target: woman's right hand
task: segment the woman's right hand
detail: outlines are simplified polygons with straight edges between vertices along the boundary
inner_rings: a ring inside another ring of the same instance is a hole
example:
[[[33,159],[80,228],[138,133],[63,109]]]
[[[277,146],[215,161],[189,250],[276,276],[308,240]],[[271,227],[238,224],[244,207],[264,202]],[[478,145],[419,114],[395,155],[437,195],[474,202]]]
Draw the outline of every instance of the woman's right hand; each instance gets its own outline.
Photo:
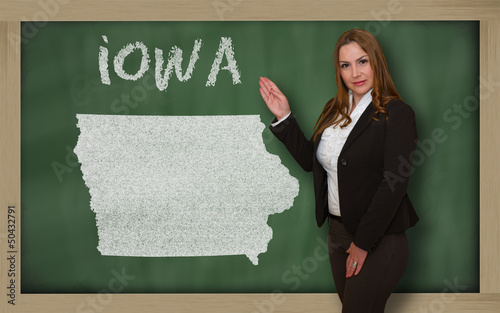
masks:
[[[265,77],[261,77],[259,82],[260,86],[260,92],[267,106],[271,112],[275,115],[278,120],[280,120],[290,113],[290,108],[287,100],[284,95],[272,81]]]

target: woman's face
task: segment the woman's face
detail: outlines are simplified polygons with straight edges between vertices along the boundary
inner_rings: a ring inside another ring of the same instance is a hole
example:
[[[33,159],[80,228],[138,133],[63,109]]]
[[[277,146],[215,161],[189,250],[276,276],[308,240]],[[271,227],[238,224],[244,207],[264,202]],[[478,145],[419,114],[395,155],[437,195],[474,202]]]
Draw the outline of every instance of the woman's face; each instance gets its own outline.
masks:
[[[373,86],[373,78],[374,76],[372,68],[370,64],[370,60],[367,53],[363,50],[359,44],[355,42],[350,43],[342,46],[339,50],[339,68],[340,74],[345,84],[353,93],[354,103],[358,103],[365,93],[367,93]]]

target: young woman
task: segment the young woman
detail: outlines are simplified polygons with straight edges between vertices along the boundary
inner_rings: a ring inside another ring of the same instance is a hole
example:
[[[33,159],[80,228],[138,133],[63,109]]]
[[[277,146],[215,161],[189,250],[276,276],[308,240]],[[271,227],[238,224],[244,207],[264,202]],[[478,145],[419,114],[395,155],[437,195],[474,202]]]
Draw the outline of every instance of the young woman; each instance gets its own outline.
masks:
[[[337,95],[326,104],[316,123],[313,137],[309,140],[305,137],[291,111],[287,99],[271,80],[261,77],[260,82],[260,92],[269,109],[276,117],[270,128],[277,138],[283,142],[294,158],[305,171],[313,171],[317,225],[321,226],[326,219],[330,218],[329,245],[331,267],[337,291],[343,306],[342,312],[383,312],[388,298],[403,275],[408,259],[408,244],[405,231],[416,224],[418,218],[407,194],[407,189],[413,155],[417,139],[414,113],[411,107],[402,101],[391,79],[380,44],[371,33],[360,29],[352,29],[344,33],[337,42],[334,53]]]

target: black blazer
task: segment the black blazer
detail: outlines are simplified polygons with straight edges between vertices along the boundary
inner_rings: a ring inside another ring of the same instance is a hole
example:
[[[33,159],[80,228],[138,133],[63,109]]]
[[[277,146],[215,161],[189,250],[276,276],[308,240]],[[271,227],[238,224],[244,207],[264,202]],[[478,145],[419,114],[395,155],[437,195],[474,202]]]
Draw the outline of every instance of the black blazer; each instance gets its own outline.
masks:
[[[400,100],[395,99],[387,103],[388,120],[385,114],[377,114],[378,122],[371,117],[375,111],[373,103],[369,104],[350,133],[342,149],[338,159],[338,181],[340,209],[344,226],[354,237],[354,244],[365,251],[374,251],[385,233],[390,234],[404,231],[417,223],[418,217],[407,194],[407,189],[413,156],[417,141],[417,137],[414,112],[411,107]],[[316,157],[316,152],[321,136],[318,134],[317,141],[307,140],[292,113],[288,118],[276,126],[270,128],[277,138],[283,142],[294,158],[305,171],[313,171],[317,226],[321,227],[328,215],[327,173]]]

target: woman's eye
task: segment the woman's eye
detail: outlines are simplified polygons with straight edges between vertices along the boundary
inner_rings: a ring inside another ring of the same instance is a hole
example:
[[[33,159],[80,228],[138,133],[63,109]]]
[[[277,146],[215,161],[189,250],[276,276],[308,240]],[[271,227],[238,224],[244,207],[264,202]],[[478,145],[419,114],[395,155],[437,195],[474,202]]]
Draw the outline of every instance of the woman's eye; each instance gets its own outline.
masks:
[[[363,59],[359,61],[361,63],[359,64],[364,64],[368,63],[368,60],[367,59]]]
[[[343,65],[342,63],[340,67],[343,68],[347,68],[349,65],[347,63],[343,63]]]

